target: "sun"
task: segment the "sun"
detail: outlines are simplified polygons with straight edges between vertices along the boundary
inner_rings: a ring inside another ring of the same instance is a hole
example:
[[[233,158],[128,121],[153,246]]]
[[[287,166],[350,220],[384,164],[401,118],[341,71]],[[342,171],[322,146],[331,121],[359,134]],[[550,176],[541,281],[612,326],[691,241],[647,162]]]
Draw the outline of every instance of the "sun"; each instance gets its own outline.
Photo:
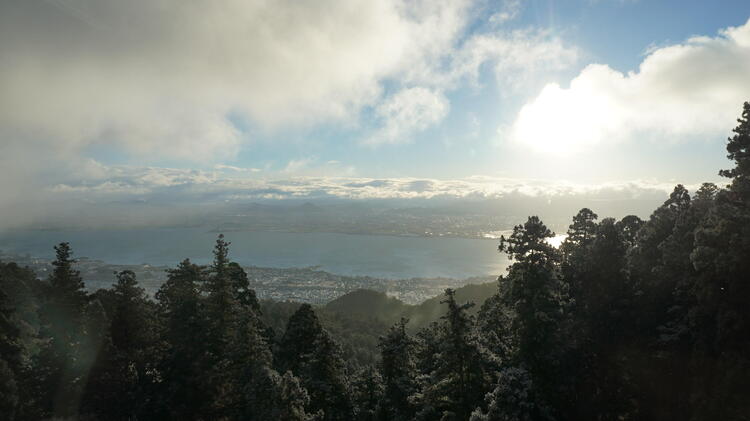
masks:
[[[579,152],[586,147],[600,142],[612,134],[620,119],[610,99],[597,93],[593,86],[574,84],[568,89],[561,88],[558,84],[553,83],[547,85],[536,99],[521,108],[512,130],[512,140],[519,144],[527,146],[539,151],[559,155],[569,155]]]

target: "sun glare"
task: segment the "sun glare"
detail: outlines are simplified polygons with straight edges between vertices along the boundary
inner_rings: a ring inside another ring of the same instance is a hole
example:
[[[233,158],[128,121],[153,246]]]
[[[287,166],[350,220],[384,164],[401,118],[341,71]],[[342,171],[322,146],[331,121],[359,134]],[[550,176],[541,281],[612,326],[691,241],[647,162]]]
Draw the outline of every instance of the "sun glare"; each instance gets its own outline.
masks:
[[[547,152],[557,155],[568,155],[579,151],[587,145],[598,143],[611,131],[614,113],[611,102],[601,95],[597,95],[592,86],[573,86],[569,89],[562,89],[558,84],[548,84],[536,99],[522,108],[514,125],[512,135],[514,141],[529,146],[538,151]]]

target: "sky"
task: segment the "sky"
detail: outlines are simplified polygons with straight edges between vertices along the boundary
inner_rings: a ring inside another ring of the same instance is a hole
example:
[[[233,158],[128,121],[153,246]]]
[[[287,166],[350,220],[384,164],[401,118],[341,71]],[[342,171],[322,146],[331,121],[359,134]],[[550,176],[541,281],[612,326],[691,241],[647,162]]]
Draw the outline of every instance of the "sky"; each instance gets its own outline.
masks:
[[[513,192],[535,195],[611,190],[632,198],[642,191],[668,191],[674,184],[719,181],[717,171],[728,166],[724,146],[744,102],[750,98],[750,1],[573,0],[377,0],[219,0],[207,2],[176,0],[0,0],[0,197],[1,228],[38,224],[57,210],[115,202],[169,201],[191,206],[208,196],[221,201],[317,197],[366,198],[498,197]]]

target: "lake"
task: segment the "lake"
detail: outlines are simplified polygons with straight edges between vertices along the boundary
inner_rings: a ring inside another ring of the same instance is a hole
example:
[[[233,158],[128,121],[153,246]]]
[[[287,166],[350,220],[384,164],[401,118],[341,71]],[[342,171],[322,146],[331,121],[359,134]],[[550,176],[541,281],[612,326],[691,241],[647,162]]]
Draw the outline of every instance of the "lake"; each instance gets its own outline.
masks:
[[[249,232],[231,232],[224,234],[230,243],[230,257],[241,264],[269,267],[296,267],[319,266],[328,272],[345,275],[365,275],[395,279],[418,277],[441,277],[464,278],[473,276],[498,275],[503,274],[508,262],[504,255],[497,252],[498,240],[433,237],[408,237],[322,233]],[[201,228],[176,228],[172,229],[70,231],[15,231],[0,233],[0,250],[46,258],[54,257],[53,245],[63,241],[69,242],[76,256],[96,259],[115,264],[148,264],[174,266],[186,257],[201,264],[210,262],[217,233]]]

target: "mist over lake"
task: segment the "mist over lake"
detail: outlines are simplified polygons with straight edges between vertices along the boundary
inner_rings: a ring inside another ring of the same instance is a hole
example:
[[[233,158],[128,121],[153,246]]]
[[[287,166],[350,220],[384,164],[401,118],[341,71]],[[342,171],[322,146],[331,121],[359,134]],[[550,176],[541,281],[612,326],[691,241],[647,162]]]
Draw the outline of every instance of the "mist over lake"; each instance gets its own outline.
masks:
[[[231,243],[231,258],[241,264],[270,267],[296,267],[319,266],[325,271],[345,275],[365,275],[395,279],[418,277],[442,277],[463,278],[478,276],[503,274],[508,263],[506,256],[497,252],[497,239],[437,238],[319,233],[250,232],[227,232],[226,237]],[[204,228],[175,228],[173,229],[52,231],[25,230],[0,233],[0,250],[17,254],[28,254],[35,257],[50,258],[54,256],[53,245],[68,241],[75,251],[75,255],[117,264],[143,264],[175,266],[186,257],[203,265],[212,260],[211,252],[217,233]]]

